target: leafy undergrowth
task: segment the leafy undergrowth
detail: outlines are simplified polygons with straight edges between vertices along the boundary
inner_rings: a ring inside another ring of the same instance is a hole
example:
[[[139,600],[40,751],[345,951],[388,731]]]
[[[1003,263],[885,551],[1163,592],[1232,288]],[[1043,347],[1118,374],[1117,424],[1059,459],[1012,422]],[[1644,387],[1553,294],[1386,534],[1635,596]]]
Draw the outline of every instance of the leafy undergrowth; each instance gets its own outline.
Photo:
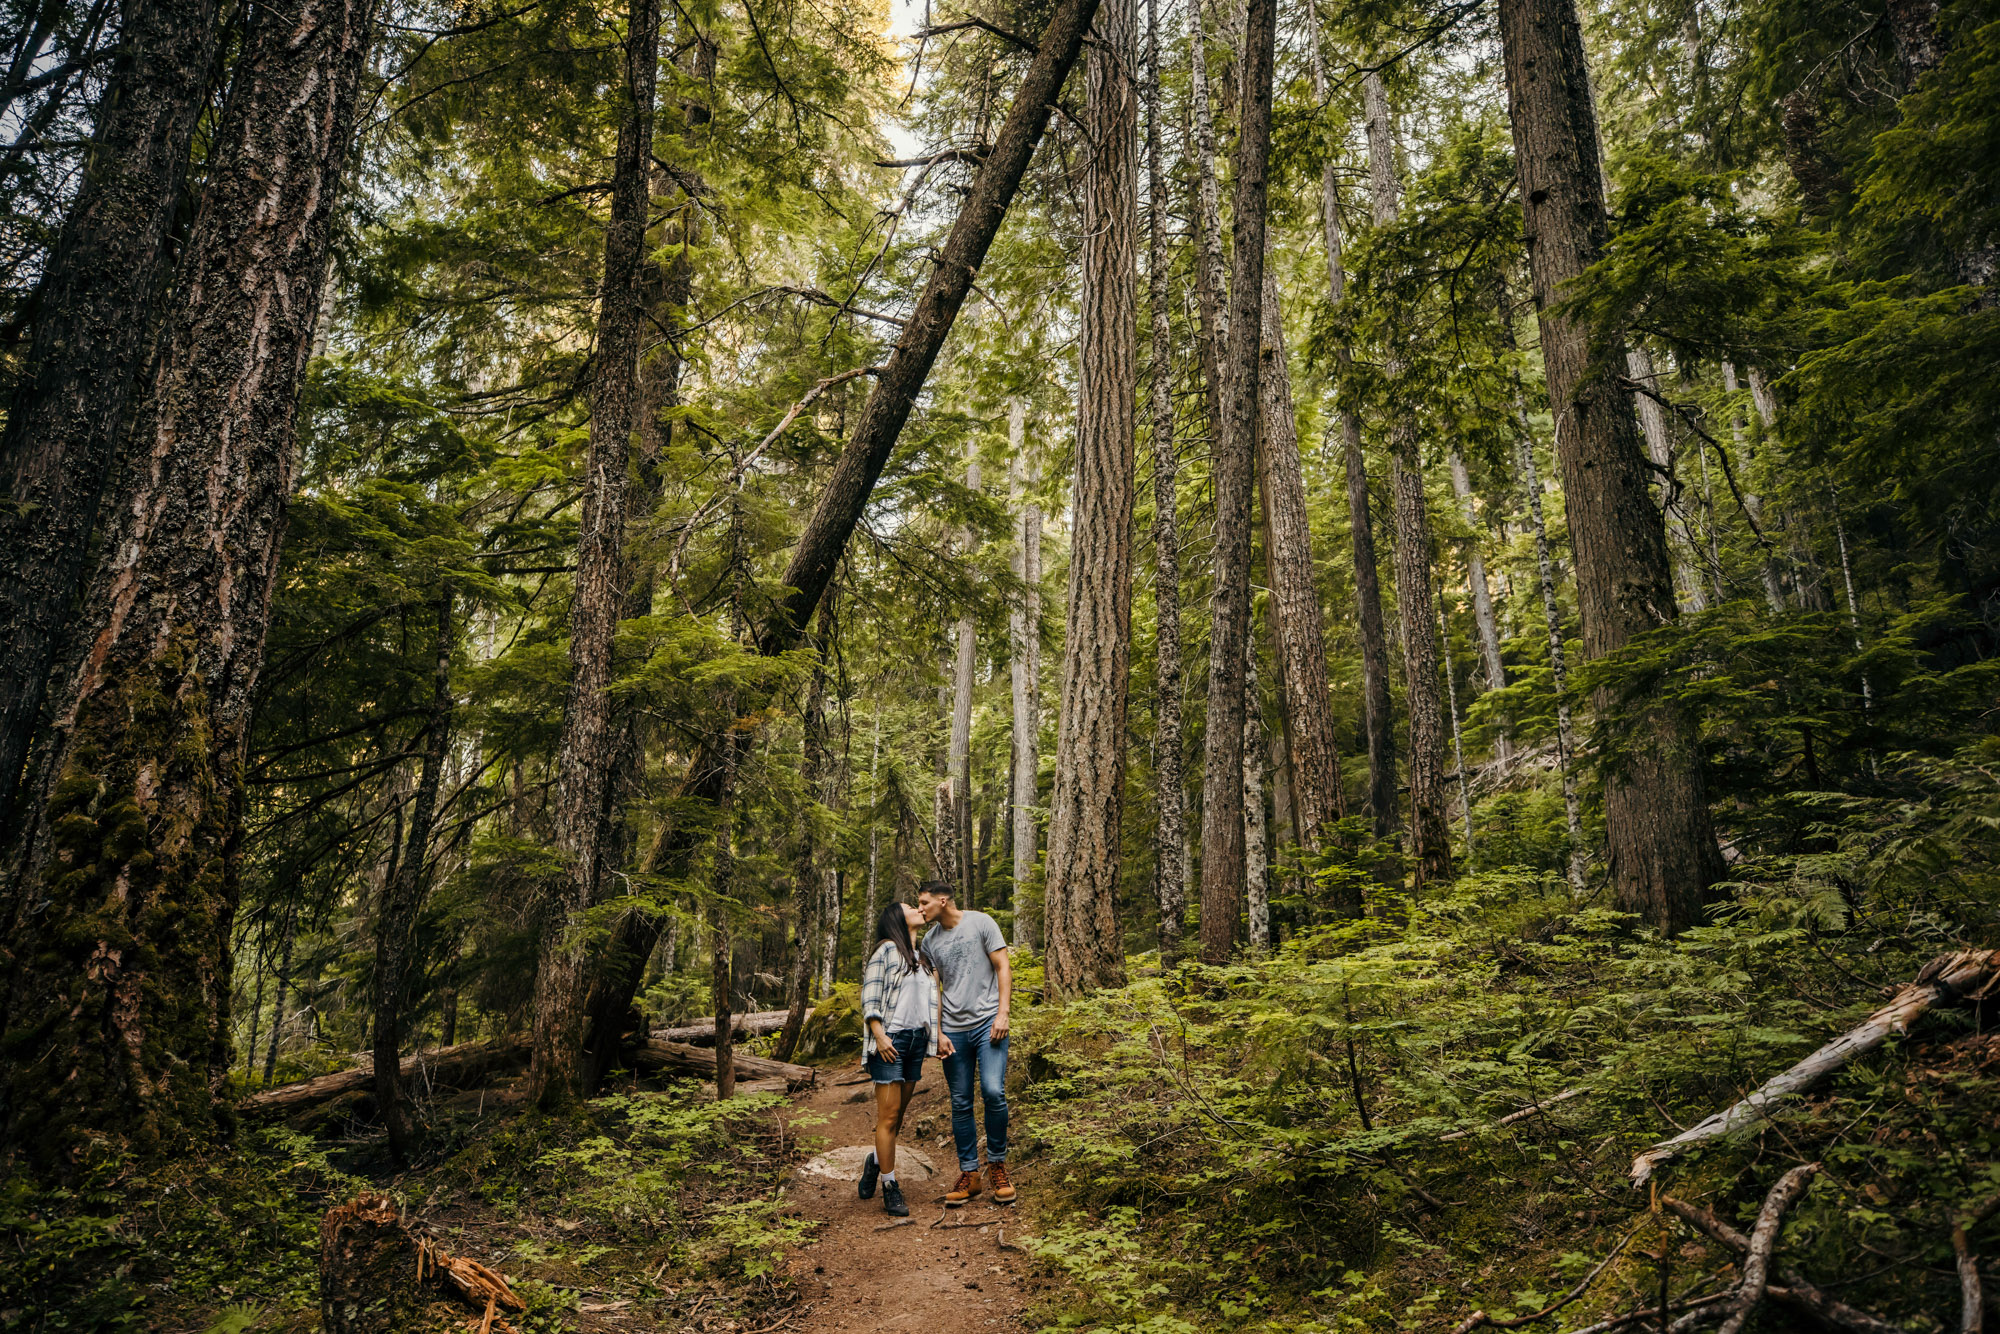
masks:
[[[1123,990],[1026,1012],[1020,1119],[1034,1159],[1041,1264],[1067,1281],[1039,1314],[1052,1327],[1113,1331],[1447,1329],[1479,1309],[1501,1320],[1541,1311],[1617,1250],[1579,1299],[1531,1328],[1562,1331],[1655,1305],[1663,1285],[1676,1303],[1730,1286],[1730,1258],[1629,1182],[1633,1154],[1720,1109],[1862,1019],[1940,952],[1996,945],[1996,785],[1982,754],[1913,769],[1903,798],[1831,808],[1816,854],[1743,867],[1710,925],[1665,943],[1606,910],[1570,902],[1558,877],[1505,872],[1466,876],[1445,895],[1300,936],[1269,960],[1141,977]],[[2000,1038],[1980,1029],[1996,1016],[1966,1007],[1927,1016],[1910,1035],[1852,1064],[1761,1130],[1681,1159],[1661,1170],[1658,1191],[1711,1209],[1747,1234],[1765,1194],[1790,1167],[1816,1161],[1825,1169],[1784,1220],[1778,1259],[1843,1301],[1920,1332],[1959,1327],[1959,1290],[1949,1238],[1953,1219],[2000,1188]],[[1767,1302],[1750,1327],[1811,1328]],[[2000,1254],[2000,1229],[1989,1220],[1970,1236],[1973,1250]],[[1501,1127],[1499,1118],[1538,1103],[1544,1109]]]
[[[52,1196],[9,1185],[0,1202],[0,1330],[304,1331],[318,1327],[317,1231],[325,1210],[364,1189],[385,1188],[451,1253],[469,1255],[504,1272],[531,1309],[512,1323],[526,1334],[582,1328],[726,1329],[791,1303],[783,1256],[805,1239],[808,1225],[786,1212],[776,1193],[797,1152],[769,1112],[779,1100],[765,1094],[717,1105],[686,1085],[603,1097],[570,1117],[452,1114],[433,1127],[431,1160],[406,1175],[376,1179],[347,1168],[373,1163],[374,1143],[328,1146],[283,1128],[245,1132],[234,1151],[186,1161],[148,1175],[108,1166],[84,1190]]]

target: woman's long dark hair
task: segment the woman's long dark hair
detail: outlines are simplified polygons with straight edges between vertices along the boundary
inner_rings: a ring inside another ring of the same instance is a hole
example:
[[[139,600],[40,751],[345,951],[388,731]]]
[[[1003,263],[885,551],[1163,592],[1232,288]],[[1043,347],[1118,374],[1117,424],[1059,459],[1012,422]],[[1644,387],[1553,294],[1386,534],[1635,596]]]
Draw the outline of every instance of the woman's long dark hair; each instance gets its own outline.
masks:
[[[882,941],[886,940],[895,944],[901,956],[906,970],[918,967],[918,958],[905,914],[905,904],[893,900],[885,905],[878,919],[873,943],[870,947],[870,957]]]

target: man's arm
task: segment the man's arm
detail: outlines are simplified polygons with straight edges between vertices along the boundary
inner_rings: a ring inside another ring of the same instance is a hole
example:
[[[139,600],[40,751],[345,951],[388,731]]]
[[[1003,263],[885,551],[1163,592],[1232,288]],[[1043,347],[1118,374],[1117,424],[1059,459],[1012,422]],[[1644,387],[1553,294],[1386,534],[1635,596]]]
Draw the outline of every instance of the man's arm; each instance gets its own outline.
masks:
[[[1008,948],[1003,946],[988,953],[996,972],[999,996],[997,1012],[990,1031],[990,1040],[996,1042],[1006,1039],[1009,1030],[1012,982]]]

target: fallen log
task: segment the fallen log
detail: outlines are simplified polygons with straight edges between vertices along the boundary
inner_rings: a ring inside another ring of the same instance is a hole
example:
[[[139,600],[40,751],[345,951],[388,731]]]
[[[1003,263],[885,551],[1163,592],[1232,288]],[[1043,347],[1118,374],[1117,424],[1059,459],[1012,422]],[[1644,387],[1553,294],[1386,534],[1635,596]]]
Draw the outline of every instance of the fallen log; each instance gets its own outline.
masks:
[[[763,1036],[782,1030],[788,1011],[778,1010],[743,1014],[733,1016],[732,1031],[736,1039]],[[651,1030],[651,1039],[697,1046],[713,1046],[715,1038],[713,1017],[691,1024]],[[809,1018],[812,1010],[806,1012]]]
[[[2000,981],[2000,951],[1969,951],[1939,957],[1929,964],[1886,1005],[1874,1012],[1863,1024],[1833,1040],[1741,1100],[1669,1140],[1655,1144],[1634,1158],[1630,1175],[1635,1186],[1644,1185],[1656,1169],[1698,1143],[1739,1131],[1775,1115],[1784,1103],[1894,1035],[1905,1032],[1918,1017],[1936,1006],[1986,998]]]
[[[716,1053],[711,1049],[653,1038],[639,1044],[630,1051],[629,1058],[634,1065],[686,1070],[712,1081],[716,1072]],[[733,1059],[737,1079],[747,1081],[783,1080],[787,1089],[810,1087],[816,1080],[816,1069],[735,1052]]]
[[[1780,1283],[1765,1287],[1765,1295],[1809,1312],[1831,1326],[1858,1334],[1904,1334],[1901,1327],[1839,1301],[1806,1280],[1796,1270],[1782,1269],[1779,1274]],[[1659,1203],[1694,1229],[1741,1255],[1749,1255],[1753,1241],[1708,1210],[1663,1194]]]
[[[448,1255],[429,1237],[417,1234],[403,1220],[394,1204],[384,1195],[363,1195],[329,1210],[322,1222],[319,1256],[322,1328],[325,1334],[366,1334],[417,1327],[428,1306],[437,1301],[452,1298],[483,1314],[481,1329],[512,1334],[512,1326],[497,1314],[527,1309],[502,1275],[473,1259]]]
[[[479,1078],[525,1062],[530,1051],[526,1034],[512,1037],[474,1042],[416,1053],[399,1061],[400,1070],[406,1081],[426,1074],[434,1082],[451,1083],[462,1079]],[[373,1056],[361,1053],[357,1066],[252,1094],[238,1105],[239,1114],[252,1120],[283,1117],[347,1094],[373,1089]]]

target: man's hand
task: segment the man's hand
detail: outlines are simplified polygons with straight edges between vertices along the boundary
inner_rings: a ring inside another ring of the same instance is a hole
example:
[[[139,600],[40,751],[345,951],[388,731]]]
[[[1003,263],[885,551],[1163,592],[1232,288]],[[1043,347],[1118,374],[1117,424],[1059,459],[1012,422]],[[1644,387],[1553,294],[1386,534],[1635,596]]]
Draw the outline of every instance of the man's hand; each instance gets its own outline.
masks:
[[[940,1059],[946,1058],[955,1054],[955,1047],[949,1037],[940,1032],[937,1046]]]
[[[881,1059],[892,1064],[900,1062],[900,1058],[894,1043],[885,1032],[876,1037],[876,1049]]]
[[[1009,1015],[1003,1010],[997,1015],[992,1024],[989,1034],[989,1042],[997,1043],[1006,1039],[1009,1033]]]

